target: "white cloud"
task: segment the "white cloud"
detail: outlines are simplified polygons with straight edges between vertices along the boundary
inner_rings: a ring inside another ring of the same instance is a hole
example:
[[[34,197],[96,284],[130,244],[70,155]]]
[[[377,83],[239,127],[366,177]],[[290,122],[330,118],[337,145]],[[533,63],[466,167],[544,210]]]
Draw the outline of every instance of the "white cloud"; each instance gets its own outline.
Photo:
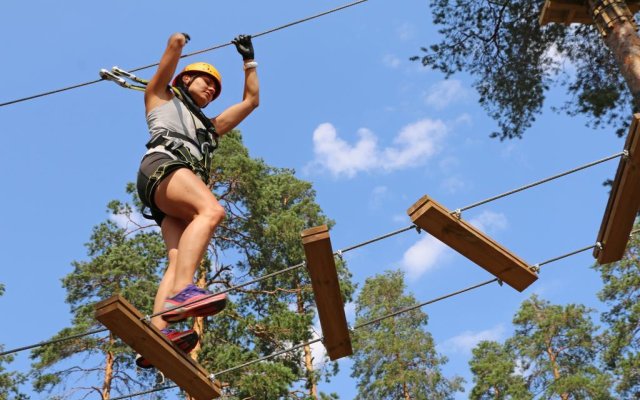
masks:
[[[431,235],[425,234],[404,253],[402,260],[400,264],[403,270],[407,271],[407,276],[409,280],[415,280],[425,273],[437,266],[438,262],[441,262],[447,250],[447,246]]]
[[[377,137],[369,130],[365,128],[359,129],[357,133],[359,139],[353,146],[338,136],[336,129],[331,123],[320,124],[313,133],[315,159],[306,169],[312,171],[319,167],[328,171],[336,177],[340,176],[353,177],[359,172],[382,171],[391,171],[421,165],[440,151],[448,130],[444,122],[437,120],[424,119],[403,127],[393,141],[393,145],[379,150]]]
[[[476,332],[472,331],[466,331],[443,342],[439,347],[444,351],[452,353],[470,353],[473,348],[481,341],[501,341],[505,332],[505,328],[503,324],[500,324],[492,328],[485,330]]]
[[[327,355],[326,350],[322,342],[318,341],[310,345],[313,360],[313,364],[314,368],[320,368],[324,365]],[[320,338],[321,326],[320,328],[319,320],[316,320],[312,333],[312,340]]]
[[[425,97],[426,104],[439,110],[443,109],[454,102],[465,99],[468,96],[467,91],[463,86],[461,80],[450,79],[452,80],[445,80],[433,85]]]
[[[398,68],[401,64],[401,60],[397,56],[390,54],[388,54],[384,56],[383,60],[383,64],[388,67],[393,68]]]
[[[481,214],[471,219],[469,223],[484,232],[496,231],[505,230],[508,226],[508,220],[504,214],[490,211],[483,211]]]
[[[460,178],[456,176],[451,176],[442,181],[441,185],[449,194],[454,194],[462,190],[467,186],[465,182]]]
[[[415,36],[416,28],[412,24],[408,23],[403,23],[403,24],[399,26],[396,30],[399,39],[404,40],[408,40],[414,37]]]
[[[388,196],[388,188],[385,186],[378,186],[373,189],[369,201],[369,206],[373,209],[377,209],[381,206],[384,201]]]

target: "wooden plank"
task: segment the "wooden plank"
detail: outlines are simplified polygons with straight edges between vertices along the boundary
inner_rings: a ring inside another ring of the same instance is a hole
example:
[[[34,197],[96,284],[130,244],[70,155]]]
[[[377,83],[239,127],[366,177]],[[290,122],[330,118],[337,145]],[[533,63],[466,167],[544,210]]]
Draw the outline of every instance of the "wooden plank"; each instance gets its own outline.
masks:
[[[539,20],[540,25],[544,25],[548,23],[561,23],[567,25],[571,23],[589,24],[593,24],[593,19],[590,12],[588,4],[586,0],[546,0],[542,9]],[[628,0],[627,4],[633,15],[640,10],[640,0]]]
[[[323,225],[302,231],[301,235],[307,262],[306,263],[311,280],[323,335],[323,343],[331,360],[335,360],[353,354],[352,346],[344,309],[344,302],[341,294],[337,271],[329,234],[327,226]]]
[[[208,374],[199,364],[177,348],[155,327],[142,322],[143,315],[121,296],[117,295],[96,304],[95,317],[114,334],[119,337],[132,348],[148,360],[168,378],[173,381],[196,400],[206,400],[221,397],[221,390],[219,382],[212,382]]]
[[[608,202],[599,231],[597,241],[602,245],[602,249],[596,247],[593,253],[599,264],[604,264],[622,260],[637,213],[640,207],[640,114],[635,114],[625,143],[625,149],[629,153],[628,157],[624,157],[620,160]]]
[[[518,291],[522,291],[537,280],[537,275],[526,263],[480,231],[466,222],[451,215],[451,212],[429,197],[425,195],[406,211],[415,224],[467,258],[492,274]]]

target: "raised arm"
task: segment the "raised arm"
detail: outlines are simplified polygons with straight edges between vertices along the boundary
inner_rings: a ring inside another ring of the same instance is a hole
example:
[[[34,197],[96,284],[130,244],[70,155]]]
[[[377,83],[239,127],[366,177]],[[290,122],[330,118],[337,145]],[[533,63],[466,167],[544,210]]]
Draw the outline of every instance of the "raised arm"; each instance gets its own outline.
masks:
[[[169,39],[165,50],[160,60],[158,68],[156,72],[149,82],[145,91],[145,106],[147,114],[156,107],[172,99],[172,93],[168,90],[168,86],[174,74],[182,52],[182,49],[189,40],[189,36],[184,33],[175,33]]]
[[[218,134],[222,135],[228,132],[234,128],[252,112],[259,104],[259,83],[256,69],[257,64],[254,60],[254,52],[250,35],[241,35],[233,40],[239,53],[243,56],[245,75],[243,97],[242,101],[228,108],[212,120]]]

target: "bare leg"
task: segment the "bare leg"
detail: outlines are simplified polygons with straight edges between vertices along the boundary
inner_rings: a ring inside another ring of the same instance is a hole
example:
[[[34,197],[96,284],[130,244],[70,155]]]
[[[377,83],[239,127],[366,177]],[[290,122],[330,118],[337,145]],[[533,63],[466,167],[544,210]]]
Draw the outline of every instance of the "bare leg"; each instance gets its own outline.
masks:
[[[155,299],[153,313],[162,312],[165,299],[169,297],[174,285],[176,266],[178,254],[178,242],[187,224],[179,219],[166,215],[162,222],[162,235],[164,239],[168,255],[168,265],[160,284]],[[161,316],[152,317],[152,324],[159,329],[165,329],[169,324],[163,320]]]
[[[224,217],[224,210],[210,190],[191,170],[184,168],[175,171],[161,182],[156,191],[155,198],[156,205],[167,215],[162,224],[162,232],[168,251],[169,265],[161,282],[154,305],[154,313],[162,311],[165,299],[178,293],[193,281],[196,269],[201,261],[215,229]],[[154,321],[154,325],[161,329],[166,327],[166,322]]]

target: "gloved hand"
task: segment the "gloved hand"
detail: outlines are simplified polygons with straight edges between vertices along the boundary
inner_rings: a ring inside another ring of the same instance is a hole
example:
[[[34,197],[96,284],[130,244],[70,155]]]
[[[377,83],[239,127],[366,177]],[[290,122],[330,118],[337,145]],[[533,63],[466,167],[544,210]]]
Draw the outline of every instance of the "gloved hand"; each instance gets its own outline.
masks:
[[[242,55],[243,60],[247,60],[254,59],[254,51],[253,46],[251,40],[251,35],[239,35],[231,41],[236,47],[237,51]]]

